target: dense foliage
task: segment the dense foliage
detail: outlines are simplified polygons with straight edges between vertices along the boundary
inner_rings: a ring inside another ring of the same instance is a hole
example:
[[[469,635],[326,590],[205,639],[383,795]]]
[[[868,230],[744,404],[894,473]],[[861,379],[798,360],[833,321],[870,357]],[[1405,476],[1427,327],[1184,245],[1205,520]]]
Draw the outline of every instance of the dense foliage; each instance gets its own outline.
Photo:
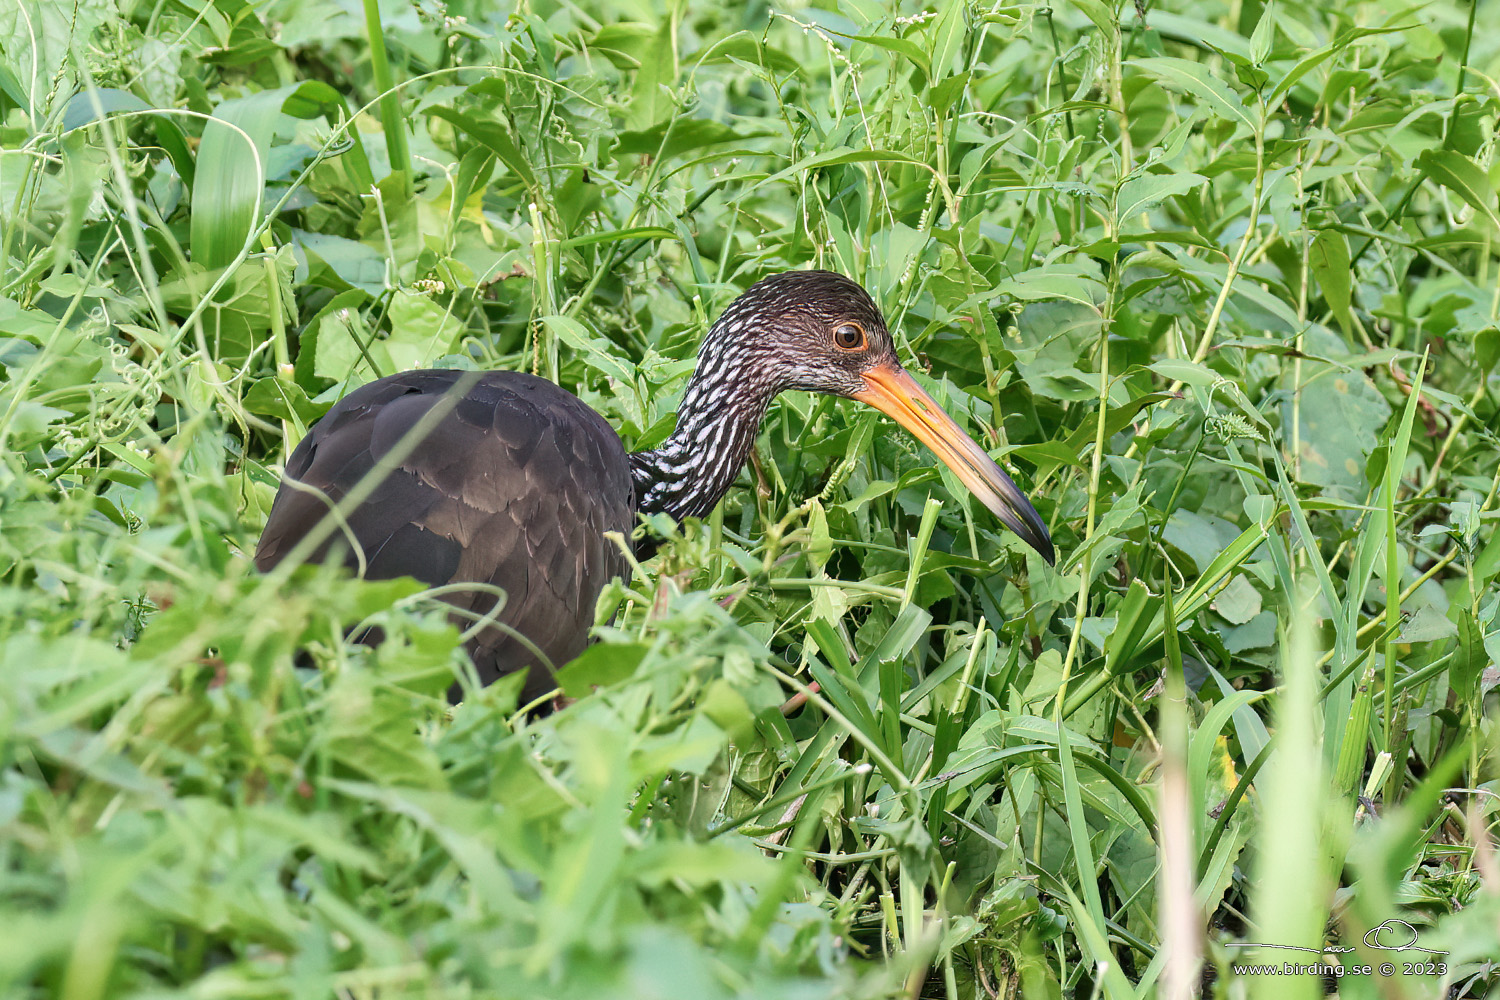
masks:
[[[1252,953],[1277,964],[1342,941],[1346,966],[1395,958],[1395,973],[1342,976],[1348,996],[1482,996],[1500,982],[1497,748],[1500,360],[1499,38],[1464,0],[1398,10],[1352,0],[1167,2],[706,4],[634,0],[362,0],[0,0],[0,992],[15,996],[1100,997],[1319,993],[1319,976],[1236,976],[1245,940],[1312,948]],[[602,641],[567,671],[568,710],[528,719],[505,682],[449,706],[444,691],[466,672],[455,627],[412,581],[360,583],[314,566],[260,578],[247,561],[289,448],[339,395],[377,375],[421,365],[535,370],[578,392],[639,449],[666,437],[706,323],[760,275],[809,265],[850,273],[876,296],[912,369],[1032,493],[1061,553],[1049,569],[887,419],[851,404],[792,393],[774,404],[743,483],[706,522],[653,525],[668,541],[600,606]],[[372,651],[342,638],[356,621],[383,623],[389,641]],[[1405,943],[1396,917],[1441,955],[1378,950]]]

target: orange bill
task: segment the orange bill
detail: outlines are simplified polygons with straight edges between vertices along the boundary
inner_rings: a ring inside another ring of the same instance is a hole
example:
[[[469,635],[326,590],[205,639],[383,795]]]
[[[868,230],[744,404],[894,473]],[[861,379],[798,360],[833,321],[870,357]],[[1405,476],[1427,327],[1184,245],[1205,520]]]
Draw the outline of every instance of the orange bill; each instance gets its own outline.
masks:
[[[868,388],[853,394],[853,398],[870,405],[893,418],[934,452],[981,502],[1050,564],[1054,563],[1054,551],[1047,528],[1030,502],[1003,470],[950,418],[904,369],[894,364],[886,364],[862,373]]]

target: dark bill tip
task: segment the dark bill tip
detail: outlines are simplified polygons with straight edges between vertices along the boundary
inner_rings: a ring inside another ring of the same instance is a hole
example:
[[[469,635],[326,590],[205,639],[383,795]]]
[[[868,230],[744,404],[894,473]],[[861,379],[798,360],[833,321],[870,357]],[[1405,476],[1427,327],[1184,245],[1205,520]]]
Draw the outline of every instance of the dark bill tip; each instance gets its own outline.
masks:
[[[1055,552],[1046,526],[1028,499],[1008,476],[936,403],[904,369],[894,364],[886,364],[863,373],[867,388],[853,394],[853,398],[870,405],[893,418],[932,450],[982,503],[1019,537],[1039,553],[1050,565],[1055,564]]]

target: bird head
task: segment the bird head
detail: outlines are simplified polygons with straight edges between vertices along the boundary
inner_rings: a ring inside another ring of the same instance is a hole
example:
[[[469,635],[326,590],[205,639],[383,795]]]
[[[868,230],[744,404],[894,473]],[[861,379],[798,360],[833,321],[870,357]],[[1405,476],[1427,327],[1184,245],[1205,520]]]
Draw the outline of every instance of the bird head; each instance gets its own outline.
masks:
[[[728,307],[713,328],[700,357],[699,375],[737,370],[735,380],[753,380],[767,398],[788,388],[853,398],[889,415],[930,448],[984,505],[1051,564],[1055,557],[1047,527],[1026,497],[1002,469],[937,404],[900,364],[882,313],[865,290],[857,283],[833,271],[803,270],[772,275],[755,284]]]

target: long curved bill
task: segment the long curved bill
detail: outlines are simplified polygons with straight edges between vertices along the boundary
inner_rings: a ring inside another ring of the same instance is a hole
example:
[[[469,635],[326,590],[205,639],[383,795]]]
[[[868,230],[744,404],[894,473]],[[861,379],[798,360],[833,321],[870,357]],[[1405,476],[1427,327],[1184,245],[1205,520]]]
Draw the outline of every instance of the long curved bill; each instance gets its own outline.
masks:
[[[934,452],[981,502],[1050,564],[1056,559],[1046,526],[1027,498],[1007,475],[937,404],[904,369],[895,364],[888,363],[862,373],[867,388],[853,394],[853,398],[870,405],[893,418]]]

